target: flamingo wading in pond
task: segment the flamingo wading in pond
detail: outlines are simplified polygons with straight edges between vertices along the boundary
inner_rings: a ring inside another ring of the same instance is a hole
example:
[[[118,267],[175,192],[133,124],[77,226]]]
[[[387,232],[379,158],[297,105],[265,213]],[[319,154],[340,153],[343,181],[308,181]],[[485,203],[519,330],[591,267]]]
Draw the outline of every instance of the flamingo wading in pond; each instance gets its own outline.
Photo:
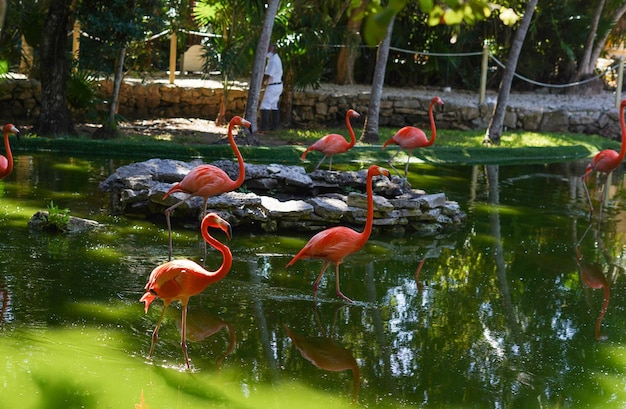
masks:
[[[349,118],[359,118],[360,114],[351,108],[346,114],[346,125],[348,129],[350,137],[350,142],[347,142],[343,135],[337,134],[329,134],[323,137],[306,149],[301,156],[301,160],[305,160],[308,153],[312,151],[318,151],[324,154],[322,158],[318,163],[315,168],[316,171],[327,156],[329,159],[329,171],[331,171],[333,155],[347,152],[350,149],[355,145],[356,141],[355,135]]]
[[[225,171],[214,165],[205,164],[198,166],[193,169],[179,182],[173,185],[166,193],[163,199],[165,199],[171,194],[177,192],[187,193],[189,196],[165,210],[167,224],[169,235],[169,261],[172,257],[172,233],[170,215],[173,210],[190,199],[195,196],[203,197],[204,203],[202,217],[206,214],[208,198],[213,196],[232,191],[240,187],[245,179],[245,166],[243,158],[235,142],[233,135],[233,127],[236,125],[244,126],[250,128],[250,122],[239,116],[235,116],[230,120],[228,130],[228,138],[231,146],[237,158],[239,167],[239,174],[237,180],[232,180]],[[206,242],[205,244],[205,258],[206,256]]]
[[[15,134],[19,141],[19,131],[14,125],[10,124],[6,124],[4,127],[4,142],[6,157],[1,155],[0,156],[0,180],[3,179],[12,173],[13,167],[13,158],[12,153],[10,148],[9,137],[10,134]]]
[[[218,228],[224,231],[229,239],[231,238],[231,225],[214,213],[210,213],[203,218],[201,225],[201,233],[206,242],[221,253],[223,258],[221,266],[215,271],[208,271],[196,263],[188,259],[180,259],[169,261],[156,267],[151,273],[148,282],[145,287],[146,291],[141,298],[139,302],[145,302],[145,312],[147,312],[151,303],[157,298],[162,298],[164,306],[153,333],[149,357],[153,356],[155,345],[158,338],[158,332],[167,307],[175,300],[179,300],[182,305],[181,336],[181,345],[187,368],[190,368],[186,342],[187,312],[187,307],[190,297],[199,294],[209,285],[219,281],[228,273],[232,265],[232,254],[229,248],[210,235],[208,231],[210,227]]]
[[[419,128],[411,126],[407,126],[402,128],[382,145],[382,149],[385,149],[388,145],[393,144],[399,145],[399,149],[388,161],[389,166],[391,167],[400,175],[397,169],[391,163],[402,149],[408,149],[408,155],[405,167],[404,177],[406,178],[408,173],[408,168],[413,149],[418,148],[425,147],[433,145],[436,139],[436,128],[434,120],[433,108],[436,104],[443,107],[444,103],[440,97],[436,96],[430,102],[428,111],[431,128],[431,137],[429,140],[424,132],[424,131]]]
[[[626,154],[626,127],[624,115],[624,109],[626,106],[626,99],[621,101],[619,110],[621,131],[621,148],[619,153],[611,149],[606,149],[597,153],[587,167],[585,172],[582,176],[583,184],[590,207],[590,218],[593,213],[593,207],[590,194],[586,184],[586,179],[588,175],[595,171],[605,173],[608,179],[609,174],[619,166]],[[600,209],[600,217],[601,219],[604,200],[604,198],[607,192],[606,180],[602,191]]]
[[[374,210],[373,201],[373,177],[380,175],[389,176],[389,171],[376,165],[373,165],[368,168],[366,183],[367,201],[367,214],[364,230],[360,233],[350,228],[342,226],[335,226],[322,231],[314,235],[308,242],[293,258],[287,265],[287,268],[300,259],[315,258],[324,259],[324,264],[314,284],[314,297],[316,298],[319,285],[324,273],[331,262],[335,264],[336,294],[349,303],[354,302],[340,291],[339,266],[345,257],[360,250],[367,242],[372,231]]]

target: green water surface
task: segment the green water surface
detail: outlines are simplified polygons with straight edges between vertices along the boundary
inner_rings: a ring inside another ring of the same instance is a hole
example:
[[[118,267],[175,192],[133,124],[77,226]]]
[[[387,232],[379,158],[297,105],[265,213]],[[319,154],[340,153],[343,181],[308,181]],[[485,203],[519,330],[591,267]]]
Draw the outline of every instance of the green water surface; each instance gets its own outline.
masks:
[[[411,184],[430,193],[444,192],[469,215],[463,228],[434,237],[375,232],[364,249],[346,259],[341,268],[342,291],[356,302],[348,306],[335,295],[334,276],[328,272],[314,301],[311,286],[321,267],[319,260],[303,260],[288,268],[284,267],[310,237],[309,233],[266,234],[237,227],[229,244],[235,259],[229,276],[190,300],[188,337],[192,370],[186,370],[179,342],[180,306],[174,303],[166,314],[153,360],[149,360],[150,336],[162,308],[157,300],[145,315],[139,300],[151,269],[167,260],[167,231],[164,220],[111,214],[111,196],[98,190],[98,184],[125,161],[100,159],[84,160],[54,155],[17,156],[14,174],[0,182],[0,408],[332,408],[336,407],[533,408],[626,407],[624,296],[624,177],[621,169],[614,173],[602,222],[589,224],[587,203],[580,179],[585,163],[521,166],[455,166],[411,165]],[[106,227],[89,233],[49,235],[27,229],[29,217],[52,202],[78,216],[98,220]],[[174,255],[199,260],[203,253],[202,239],[192,224],[176,223]],[[603,302],[603,290],[588,288],[581,279],[581,266],[601,272],[612,287],[599,342],[593,333]],[[216,269],[220,262],[216,251],[209,252],[207,268]],[[600,189],[595,178],[588,180],[596,207]]]

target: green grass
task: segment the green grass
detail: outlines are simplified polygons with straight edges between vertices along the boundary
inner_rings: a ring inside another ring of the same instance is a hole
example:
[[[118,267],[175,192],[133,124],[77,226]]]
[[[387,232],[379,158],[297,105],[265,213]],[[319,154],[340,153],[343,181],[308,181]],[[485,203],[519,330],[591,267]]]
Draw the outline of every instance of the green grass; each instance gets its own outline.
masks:
[[[489,164],[546,163],[576,160],[590,157],[602,149],[619,149],[619,143],[602,137],[591,135],[524,132],[509,132],[504,134],[499,146],[483,145],[484,130],[463,131],[442,129],[438,131],[436,143],[431,147],[414,150],[411,160],[432,163],[461,164]],[[192,158],[200,158],[206,161],[233,157],[229,144],[204,145],[193,141],[176,142],[161,140],[153,137],[137,135],[123,137],[112,140],[92,140],[84,137],[60,138],[44,138],[33,135],[27,135],[20,140],[12,143],[13,151],[25,153],[44,152],[58,152],[70,155],[88,155],[129,158],[139,160],[155,157],[188,160]],[[260,144],[266,137],[285,144],[278,146],[240,146],[244,158],[250,162],[268,162],[290,164],[303,163],[298,159],[306,147],[328,133],[346,133],[344,128],[303,130],[293,129],[279,131],[258,136]],[[382,143],[394,134],[397,129],[381,128],[379,136],[379,144],[371,145],[358,142],[355,148],[344,154],[335,157],[334,163],[349,162],[364,163],[386,161],[396,152],[397,146],[389,146],[386,150],[381,150]],[[307,159],[316,163],[321,157],[319,153],[313,151]],[[398,164],[407,160],[404,152],[397,156]]]

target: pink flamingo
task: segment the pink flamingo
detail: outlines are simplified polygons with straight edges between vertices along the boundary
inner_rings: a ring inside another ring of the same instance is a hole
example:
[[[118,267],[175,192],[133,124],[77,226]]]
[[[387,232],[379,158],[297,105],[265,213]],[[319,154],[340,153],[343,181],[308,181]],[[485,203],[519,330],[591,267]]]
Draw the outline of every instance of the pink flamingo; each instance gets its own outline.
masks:
[[[9,134],[15,134],[19,140],[20,133],[18,129],[14,125],[10,124],[6,124],[4,127],[4,144],[6,153],[6,157],[0,154],[0,180],[3,179],[12,173],[13,167],[13,158],[9,142]]]
[[[619,153],[611,149],[606,149],[597,153],[587,167],[585,173],[581,176],[590,207],[590,218],[592,215],[594,210],[586,183],[586,179],[588,175],[595,171],[607,174],[607,176],[619,166],[626,154],[626,127],[624,115],[624,109],[626,106],[626,99],[621,101],[619,110],[621,130],[621,148]],[[604,198],[607,192],[606,181],[602,193],[602,199],[600,207],[600,217],[601,219],[604,200]]]
[[[408,155],[405,167],[404,177],[407,177],[410,158],[414,149],[433,145],[436,139],[436,128],[434,120],[433,109],[436,103],[437,104],[443,107],[444,103],[440,97],[436,96],[431,101],[428,111],[430,120],[431,130],[431,138],[429,140],[423,130],[419,128],[411,126],[407,126],[402,128],[382,145],[382,149],[391,144],[399,145],[398,151],[388,160],[388,164],[400,175],[397,169],[391,163],[402,149],[408,149]]]
[[[389,176],[389,171],[376,165],[373,165],[368,168],[366,183],[367,199],[367,212],[364,230],[360,233],[350,228],[342,226],[338,226],[332,227],[315,234],[293,259],[286,265],[288,267],[295,263],[298,259],[317,258],[325,260],[322,269],[314,283],[314,297],[316,298],[318,287],[324,273],[331,262],[335,263],[336,294],[347,302],[353,302],[350,298],[346,297],[340,290],[339,274],[339,266],[345,257],[360,250],[367,242],[372,231],[374,210],[373,201],[373,177],[379,175]]]
[[[359,118],[360,114],[351,108],[346,114],[346,123],[350,136],[350,142],[347,142],[343,136],[339,134],[329,134],[323,137],[305,150],[301,156],[301,160],[305,160],[308,153],[312,151],[318,151],[324,154],[324,155],[315,168],[316,171],[327,156],[329,159],[329,171],[331,171],[333,155],[337,154],[344,153],[353,147],[356,142],[355,134],[350,122],[350,118]]]
[[[169,261],[172,257],[172,235],[170,215],[173,210],[190,199],[195,196],[203,197],[204,201],[204,206],[202,216],[206,215],[208,198],[213,196],[232,191],[240,187],[245,179],[245,166],[243,158],[235,142],[233,135],[233,127],[236,125],[244,126],[250,128],[250,122],[239,116],[235,116],[230,121],[228,129],[228,138],[231,146],[238,160],[239,170],[239,175],[236,180],[232,180],[225,171],[213,165],[206,164],[198,166],[190,171],[181,181],[173,185],[166,193],[162,199],[166,199],[171,193],[180,192],[187,193],[189,196],[165,210],[167,224],[169,235]],[[206,256],[206,243],[205,245],[205,258]]]
[[[222,253],[223,258],[221,266],[215,271],[208,271],[196,263],[188,259],[179,259],[167,262],[158,266],[151,272],[148,282],[145,287],[146,291],[141,298],[139,302],[145,302],[145,312],[147,312],[151,303],[157,298],[162,298],[164,306],[152,335],[152,342],[149,357],[153,356],[155,346],[158,336],[158,332],[167,307],[175,300],[179,300],[182,305],[181,336],[181,344],[187,368],[190,368],[186,340],[187,316],[187,307],[190,297],[199,294],[209,285],[219,281],[228,273],[232,265],[232,254],[229,248],[210,235],[208,231],[209,226],[222,229],[230,240],[231,234],[231,225],[214,213],[210,213],[203,218],[201,225],[201,232],[205,241]]]

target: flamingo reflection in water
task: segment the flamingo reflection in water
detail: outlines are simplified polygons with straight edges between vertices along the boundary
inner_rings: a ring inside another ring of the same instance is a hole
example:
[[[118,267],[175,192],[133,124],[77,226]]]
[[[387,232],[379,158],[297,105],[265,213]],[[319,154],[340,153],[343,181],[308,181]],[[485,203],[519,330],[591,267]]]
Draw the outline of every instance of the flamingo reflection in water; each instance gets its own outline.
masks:
[[[216,359],[216,364],[220,366],[225,358],[229,356],[234,350],[236,346],[236,333],[233,326],[216,315],[204,310],[197,310],[199,311],[188,312],[187,319],[187,326],[186,330],[187,340],[194,342],[199,342],[209,338],[221,331],[222,329],[226,329],[228,333],[228,346],[226,351]],[[182,332],[182,320],[176,319],[177,326]]]
[[[603,289],[603,302],[601,310],[596,321],[594,333],[595,338],[598,342],[607,338],[601,334],[601,328],[604,317],[608,309],[611,292],[611,280],[607,279],[607,275],[605,275],[603,266],[597,262],[591,262],[584,260],[582,253],[580,244],[589,230],[590,225],[576,245],[576,262],[580,277],[585,286],[591,289]],[[609,263],[609,268],[608,272],[612,278],[616,267],[613,263]]]
[[[353,378],[352,401],[357,403],[360,386],[360,370],[356,360],[352,352],[333,339],[333,334],[326,335],[323,330],[317,309],[318,308],[314,308],[315,316],[321,335],[317,336],[306,336],[297,333],[285,325],[285,331],[303,357],[319,368],[327,371],[338,372],[348,370],[352,371]],[[344,304],[335,310],[332,327],[334,327],[338,311],[343,308],[348,306]]]

